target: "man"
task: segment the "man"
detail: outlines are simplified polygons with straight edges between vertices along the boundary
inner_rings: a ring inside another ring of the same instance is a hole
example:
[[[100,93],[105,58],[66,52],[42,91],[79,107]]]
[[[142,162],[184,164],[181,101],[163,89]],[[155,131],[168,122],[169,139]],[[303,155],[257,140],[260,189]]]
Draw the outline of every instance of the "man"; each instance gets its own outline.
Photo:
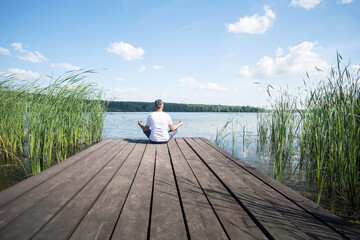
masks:
[[[155,111],[148,115],[146,126],[143,125],[141,120],[137,122],[141,128],[150,141],[154,143],[164,143],[168,142],[172,138],[173,138],[176,133],[178,128],[183,125],[183,121],[180,120],[178,125],[174,126],[171,119],[170,115],[164,112],[163,113],[164,105],[162,100],[159,99],[155,101]],[[168,128],[170,129],[168,132]]]

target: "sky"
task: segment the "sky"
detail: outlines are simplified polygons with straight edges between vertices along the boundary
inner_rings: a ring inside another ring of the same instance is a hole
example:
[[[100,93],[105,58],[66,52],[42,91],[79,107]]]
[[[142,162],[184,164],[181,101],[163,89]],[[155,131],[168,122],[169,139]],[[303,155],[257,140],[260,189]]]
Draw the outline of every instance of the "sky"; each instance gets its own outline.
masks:
[[[331,67],[336,65],[337,51],[341,54],[344,63],[355,72],[360,67],[360,0],[276,0],[260,1],[246,0],[198,1],[184,0],[151,1],[139,0],[106,0],[102,1],[86,0],[64,0],[60,1],[36,0],[0,0],[0,74],[15,74],[20,79],[36,79],[41,77],[43,81],[50,81],[47,75],[56,77],[63,76],[68,70],[95,70],[96,73],[87,74],[87,79],[105,91],[107,98],[118,101],[142,101],[151,102],[159,98],[166,102],[180,103],[264,106],[269,105],[269,97],[266,91],[267,86],[271,85],[275,92],[285,88],[294,93],[304,86],[304,79],[313,85],[326,78]],[[319,72],[316,67],[324,71]]]

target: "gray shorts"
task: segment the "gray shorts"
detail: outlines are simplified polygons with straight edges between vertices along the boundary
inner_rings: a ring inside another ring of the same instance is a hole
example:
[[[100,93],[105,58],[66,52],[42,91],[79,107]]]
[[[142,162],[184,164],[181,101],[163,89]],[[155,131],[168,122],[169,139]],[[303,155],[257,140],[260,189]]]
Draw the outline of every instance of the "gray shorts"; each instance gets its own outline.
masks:
[[[172,131],[170,130],[168,131],[169,137],[170,138],[166,141],[160,142],[151,141],[150,139],[151,129],[149,129],[145,132],[143,133],[149,138],[150,142],[155,143],[166,143],[172,139],[175,135],[177,132],[177,130]]]

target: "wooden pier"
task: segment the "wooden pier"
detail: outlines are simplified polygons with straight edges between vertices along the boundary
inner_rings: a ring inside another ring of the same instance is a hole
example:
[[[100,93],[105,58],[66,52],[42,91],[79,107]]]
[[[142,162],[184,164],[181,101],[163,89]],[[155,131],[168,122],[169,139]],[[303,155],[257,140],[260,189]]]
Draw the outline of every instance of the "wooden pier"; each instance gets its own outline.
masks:
[[[107,139],[30,178],[25,180],[10,188],[0,192],[0,239],[126,239],[328,239],[360,239],[360,231],[287,187],[279,183],[203,138],[176,138],[167,144],[152,144],[144,139]]]

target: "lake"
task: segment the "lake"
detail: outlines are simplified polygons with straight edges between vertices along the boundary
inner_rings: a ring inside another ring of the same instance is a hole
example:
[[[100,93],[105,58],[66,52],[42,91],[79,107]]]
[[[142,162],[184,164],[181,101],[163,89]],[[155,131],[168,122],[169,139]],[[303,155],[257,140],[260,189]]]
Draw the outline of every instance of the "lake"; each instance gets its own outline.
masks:
[[[257,139],[257,119],[258,113],[233,113],[213,112],[209,113],[189,112],[169,112],[174,124],[177,124],[179,120],[183,120],[184,124],[179,130],[175,137],[204,137],[214,142],[216,141],[216,133],[230,120],[228,128],[221,134],[219,147],[220,146],[237,157],[273,178],[273,162],[268,148],[260,150]],[[104,126],[104,138],[122,137],[131,138],[144,138],[146,137],[137,123],[141,119],[145,125],[148,112],[115,112],[106,114]],[[298,192],[316,202],[317,195],[315,186],[309,183],[306,173],[300,169],[297,169],[298,159],[296,155],[285,171],[281,182]],[[235,144],[233,145],[233,135]]]
[[[179,120],[183,120],[184,124],[179,130],[175,137],[204,137],[215,143],[217,132],[219,133],[217,144],[247,163],[271,177],[273,177],[273,169],[274,163],[271,154],[269,141],[264,145],[258,144],[257,131],[258,113],[223,113],[219,112],[207,113],[193,113],[169,112],[174,124],[177,124]],[[104,125],[104,138],[122,137],[131,138],[144,138],[146,137],[137,123],[141,119],[145,125],[148,113],[146,112],[125,112],[123,113],[107,113]],[[281,181],[285,185],[296,191],[315,202],[317,201],[317,186],[310,180],[308,172],[306,168],[298,166],[299,162],[299,155],[295,154],[285,169]],[[342,205],[341,199],[333,204],[324,190],[320,205],[328,209],[336,208],[336,213],[346,219],[358,218],[357,213]],[[225,124],[229,124],[225,131],[221,132],[221,130]]]
[[[229,134],[225,137],[221,146],[241,159],[269,175],[272,175],[272,166],[269,162],[269,156],[261,154],[257,151],[257,113],[202,113],[196,112],[192,113],[174,112],[169,112],[175,126],[180,120],[184,120],[184,125],[180,127],[176,137],[204,137],[214,142],[216,137],[217,130],[219,130],[230,120],[232,120],[227,130],[223,135]],[[141,119],[145,125],[148,113],[146,112],[128,112],[118,113],[107,113],[104,125],[104,138],[122,137],[133,138],[142,138],[146,137],[142,132],[137,123]],[[234,151],[232,151],[232,126],[235,128],[235,146]]]
[[[175,137],[204,137],[216,143],[223,148],[271,177],[273,176],[273,164],[268,148],[260,151],[257,142],[257,113],[197,113],[199,112],[189,113],[170,112],[174,125],[180,120],[184,120],[184,124],[179,130]],[[148,112],[111,112],[106,114],[104,125],[104,138],[115,138],[119,137],[126,138],[146,138],[137,123],[139,119],[146,123]],[[288,186],[313,200],[316,200],[316,190],[308,181],[302,171],[296,170],[297,160],[295,157],[286,170],[283,177],[282,182]],[[21,168],[16,168],[11,165],[0,167],[0,190],[4,189],[26,178],[25,171]],[[221,132],[222,127],[228,123],[228,126],[225,131]],[[220,132],[217,139],[217,131]],[[28,167],[25,160],[25,167]],[[81,151],[81,148],[76,151]]]

